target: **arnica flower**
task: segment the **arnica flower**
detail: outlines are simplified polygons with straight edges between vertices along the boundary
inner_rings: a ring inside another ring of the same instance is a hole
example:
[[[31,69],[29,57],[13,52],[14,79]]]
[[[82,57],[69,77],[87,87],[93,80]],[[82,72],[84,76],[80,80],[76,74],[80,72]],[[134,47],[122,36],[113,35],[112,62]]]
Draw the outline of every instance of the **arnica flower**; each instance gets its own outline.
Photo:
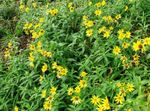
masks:
[[[45,65],[43,65],[41,71],[42,69],[43,74],[44,73],[47,71],[48,67],[46,63],[43,64]]]
[[[123,94],[122,96],[119,92],[114,98],[116,103],[119,104],[123,104],[124,100]]]
[[[129,47],[131,45],[129,43],[125,42],[123,42],[122,47],[125,49]]]
[[[93,29],[89,29],[87,30],[86,31],[86,35],[87,37],[91,37],[93,34]]]
[[[71,96],[72,95],[74,90],[72,89],[74,88],[69,88],[67,91],[69,96]]]
[[[80,86],[76,86],[74,90],[75,93],[80,93],[81,89],[81,87]]]
[[[115,46],[113,50],[113,52],[115,55],[119,55],[117,54],[121,53],[121,49],[117,46]]]
[[[14,108],[14,111],[19,111],[19,109],[16,105]]]
[[[91,101],[92,104],[96,106],[96,105],[100,104],[101,99],[97,96],[93,95],[95,96],[92,96]]]
[[[45,101],[43,105],[44,110],[51,110],[52,109],[52,105],[49,101]]]
[[[109,110],[110,108],[110,106],[108,98],[106,96],[105,100],[104,98],[102,102],[103,104],[103,109],[105,110]]]
[[[136,51],[140,51],[138,50],[144,51],[145,49],[145,47],[141,41],[142,40],[138,40],[138,41],[133,43],[133,50]]]
[[[46,90],[44,90],[46,89],[42,90],[41,97],[44,98],[46,97]]]
[[[86,77],[87,73],[84,71],[83,70],[80,74],[81,77]]]
[[[56,93],[57,88],[56,87],[52,87],[50,90],[50,93],[53,95],[57,94]]]
[[[84,80],[80,80],[79,83],[79,87],[83,88],[87,87],[87,81]]]
[[[94,12],[96,16],[100,16],[102,13],[102,11],[100,10],[95,10],[95,12]]]
[[[81,103],[81,98],[78,96],[73,96],[71,99],[72,103],[76,105]]]
[[[134,89],[134,85],[130,83],[128,83],[127,86],[127,90],[128,92],[132,92]]]

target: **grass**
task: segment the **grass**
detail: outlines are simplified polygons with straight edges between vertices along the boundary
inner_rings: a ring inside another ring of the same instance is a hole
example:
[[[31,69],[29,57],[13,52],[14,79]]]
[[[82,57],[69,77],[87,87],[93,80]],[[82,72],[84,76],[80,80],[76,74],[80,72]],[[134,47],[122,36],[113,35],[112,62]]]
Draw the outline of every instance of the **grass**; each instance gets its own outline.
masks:
[[[150,102],[150,84],[149,80],[150,74],[150,32],[149,34],[150,25],[149,16],[150,12],[148,3],[150,2],[149,0],[115,0],[99,0],[101,1],[93,0],[75,0],[71,2],[66,0],[53,2],[43,1],[35,1],[27,0],[18,2],[15,6],[15,9],[8,6],[14,6],[15,2],[9,2],[9,4],[4,1],[2,10],[5,10],[1,16],[2,21],[6,21],[6,25],[2,24],[0,25],[6,28],[1,28],[0,35],[2,35],[0,45],[1,52],[0,65],[0,110],[5,111],[42,111],[46,110],[55,111],[136,111],[148,111]],[[11,22],[14,18],[15,18],[15,22]]]

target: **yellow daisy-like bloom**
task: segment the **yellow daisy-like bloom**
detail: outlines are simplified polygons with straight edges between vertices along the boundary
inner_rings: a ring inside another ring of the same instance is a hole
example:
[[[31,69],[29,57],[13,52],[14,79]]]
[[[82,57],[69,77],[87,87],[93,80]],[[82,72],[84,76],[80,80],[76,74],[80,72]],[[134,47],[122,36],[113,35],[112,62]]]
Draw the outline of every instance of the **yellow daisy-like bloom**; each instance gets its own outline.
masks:
[[[44,110],[51,110],[52,109],[52,105],[49,101],[45,101],[43,105]]]
[[[95,12],[94,12],[96,16],[100,16],[102,13],[102,11],[100,10],[95,10]]]
[[[81,88],[82,87],[79,86],[75,87],[74,93],[75,92],[76,93],[80,93],[81,89]]]
[[[142,50],[143,52],[145,49],[145,48],[143,44],[139,39],[138,41],[133,43],[133,50],[136,51]]]
[[[132,56],[134,61],[138,61],[140,57],[139,55],[135,54]]]
[[[93,34],[93,29],[89,29],[87,30],[86,31],[86,35],[87,37],[91,37]]]
[[[104,0],[101,2],[101,6],[105,6],[106,5],[106,1]]]
[[[117,46],[115,46],[113,50],[113,52],[115,55],[119,55],[117,54],[121,53],[121,49]]]
[[[57,66],[57,62],[53,62],[52,65],[52,69],[56,69],[58,65]]]
[[[19,111],[19,109],[16,105],[14,108],[14,111]]]
[[[105,30],[104,34],[103,32],[103,37],[106,38],[108,38],[110,36],[111,32],[110,30]]]
[[[131,38],[131,32],[127,31],[125,35],[126,38]]]
[[[90,28],[90,27],[94,26],[94,22],[92,20],[88,20],[85,25],[86,25],[86,28]]]
[[[104,25],[103,27],[99,28],[98,32],[99,34],[103,32],[105,32],[106,28]]]
[[[96,5],[96,7],[101,7],[101,2],[98,2],[94,5]]]
[[[41,84],[44,78],[43,75],[40,75],[40,79],[39,80],[40,84]]]
[[[48,67],[46,63],[43,64],[45,65],[43,65],[41,71],[42,69],[43,74],[44,73],[47,71]]]
[[[124,100],[123,94],[122,96],[119,92],[114,98],[116,103],[119,104],[123,104]]]
[[[126,95],[126,90],[124,88],[120,88],[120,90],[119,94],[123,96],[124,98]]]
[[[132,92],[134,89],[134,85],[129,83],[127,85],[127,90],[128,92]]]
[[[127,57],[125,56],[121,56],[121,60],[123,64],[127,61]]]
[[[125,42],[123,42],[122,47],[125,49],[129,47],[131,45],[129,43]]]
[[[122,87],[122,84],[119,82],[117,82],[116,85],[118,88]]]
[[[48,12],[53,16],[57,15],[58,13],[58,9],[50,9]]]
[[[44,98],[46,97],[46,90],[44,90],[46,89],[42,90],[41,97]]]
[[[68,95],[71,96],[72,95],[74,90],[72,89],[74,88],[70,88],[66,91],[68,91]]]
[[[125,9],[126,12],[128,10],[128,6],[126,4]]]
[[[72,103],[76,105],[81,103],[81,98],[78,96],[73,96],[71,99]]]
[[[103,105],[98,105],[97,109],[96,107],[97,111],[104,111]]]
[[[87,87],[87,82],[85,80],[81,80],[79,81],[79,85],[82,89],[83,88]]]
[[[118,20],[121,18],[121,14],[119,14],[114,17]]]
[[[82,71],[80,75],[82,77],[86,77],[87,73],[84,71]]]
[[[99,104],[101,99],[97,96],[93,95],[95,96],[92,96],[91,101],[92,104],[97,105]]]
[[[143,39],[144,45],[150,45],[150,37],[147,37]]]
[[[31,44],[30,43],[29,48],[30,50],[34,51],[35,50],[35,46]]]
[[[56,87],[52,87],[50,90],[50,93],[53,95],[57,94],[56,93],[57,88]]]
[[[41,18],[39,18],[39,22],[42,23],[44,22],[45,18],[43,17]]]
[[[110,108],[110,106],[108,98],[106,96],[105,100],[104,98],[102,102],[103,104],[103,109],[105,110],[109,110]]]

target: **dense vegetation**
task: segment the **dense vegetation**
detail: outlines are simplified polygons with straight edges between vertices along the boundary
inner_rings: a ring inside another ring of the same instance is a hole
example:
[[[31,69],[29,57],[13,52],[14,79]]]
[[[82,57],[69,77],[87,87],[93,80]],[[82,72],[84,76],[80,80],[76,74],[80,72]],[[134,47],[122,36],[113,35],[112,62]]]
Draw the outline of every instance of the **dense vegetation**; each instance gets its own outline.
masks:
[[[150,0],[61,0],[52,1],[48,0],[0,0],[0,11],[0,77],[0,111],[43,111],[47,110],[52,111],[148,111],[150,108],[150,4]]]

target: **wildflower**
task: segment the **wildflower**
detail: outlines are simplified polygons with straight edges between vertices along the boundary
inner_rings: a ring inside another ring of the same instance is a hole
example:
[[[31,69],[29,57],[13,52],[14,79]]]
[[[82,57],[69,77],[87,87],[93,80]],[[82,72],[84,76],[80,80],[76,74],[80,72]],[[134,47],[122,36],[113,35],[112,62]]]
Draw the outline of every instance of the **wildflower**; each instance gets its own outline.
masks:
[[[46,110],[51,110],[52,109],[52,105],[49,101],[45,101],[43,105],[43,108]]]
[[[87,30],[86,31],[86,35],[87,37],[91,37],[93,34],[93,29],[89,29]]]
[[[19,7],[20,11],[24,11],[25,7],[25,5],[21,4]]]
[[[100,7],[101,6],[101,2],[97,2],[95,5],[97,6],[95,7]]]
[[[8,44],[8,48],[11,49],[12,47],[12,42],[9,42]]]
[[[75,7],[71,6],[72,7],[69,7],[70,12],[74,12]]]
[[[101,2],[101,6],[105,6],[106,5],[106,1],[104,0]]]
[[[120,29],[118,32],[118,39],[122,40],[123,39],[124,39],[126,35],[125,34],[123,29]]]
[[[39,17],[39,22],[42,23],[43,23],[45,19],[44,18],[44,17],[40,18]]]
[[[37,7],[37,3],[35,2],[31,4],[33,5],[32,6],[35,8]]]
[[[119,55],[117,54],[121,53],[121,49],[117,46],[115,46],[113,50],[113,52],[115,55]]]
[[[53,16],[57,15],[58,13],[58,9],[50,9],[48,12]]]
[[[124,63],[127,61],[127,57],[125,56],[121,56],[121,60],[123,64]]]
[[[109,31],[111,30],[105,30],[104,35],[103,33],[103,37],[108,38],[109,37],[111,32]]]
[[[126,12],[128,10],[128,6],[126,4],[125,9]]]
[[[129,47],[131,45],[129,43],[125,42],[123,42],[122,47],[125,49]]]
[[[144,45],[150,45],[150,37],[147,37],[143,39]]]
[[[14,108],[14,111],[19,111],[19,109],[16,105]]]
[[[103,109],[105,110],[109,110],[110,108],[110,106],[108,98],[107,97],[103,100],[102,104],[103,102]]]
[[[114,17],[118,20],[121,18],[121,14],[119,14]]]
[[[85,21],[88,20],[88,16],[85,15],[81,18]]]
[[[82,71],[80,75],[82,77],[86,77],[87,73],[84,71]]]
[[[97,10],[94,12],[96,16],[100,16],[102,13],[102,11],[101,10]]]
[[[133,50],[136,51],[143,50],[144,52],[144,46],[140,40],[138,40],[138,41],[133,43]]]
[[[32,52],[33,51],[35,50],[35,46],[31,44],[30,43],[29,48]]]
[[[68,95],[71,96],[73,93],[73,88],[70,88],[66,91],[68,91]]]
[[[93,26],[94,24],[95,23],[91,20],[88,20],[86,23],[86,28],[89,28]]]
[[[99,97],[94,95],[93,97],[92,95],[91,102],[92,104],[97,105],[100,103],[100,98]]]
[[[34,57],[32,51],[31,53],[30,51],[29,56],[28,58],[30,62],[33,62],[34,61]]]
[[[53,100],[53,96],[49,96],[46,98],[46,102],[47,101],[51,103]]]
[[[52,69],[56,69],[57,68],[57,64],[58,63],[54,62],[52,64]]]
[[[46,97],[46,90],[45,89],[43,90],[42,91],[41,97],[44,98]]]
[[[28,13],[30,9],[28,8],[30,7],[26,7],[25,10],[27,13]]]
[[[65,68],[61,66],[58,66],[56,67],[57,71],[57,77],[60,78],[61,78],[61,77],[66,75],[68,71],[67,68]]]
[[[119,89],[122,85],[120,82],[117,82],[116,85]]]
[[[73,96],[71,99],[72,103],[76,105],[81,103],[81,98],[78,96]]]
[[[127,90],[128,92],[132,92],[134,89],[134,85],[129,83],[127,85]]]
[[[114,98],[116,103],[118,104],[122,104],[124,102],[124,98],[123,95],[122,95],[118,93]]]
[[[98,33],[100,33],[105,32],[106,28],[104,25],[103,27],[99,28]]]
[[[96,107],[97,111],[104,111],[103,105],[100,104],[100,106],[99,104],[97,109]]]
[[[50,90],[50,93],[53,95],[57,94],[56,93],[57,88],[56,87],[52,87]]]
[[[131,36],[131,32],[127,31],[125,35],[126,38],[130,38]]]
[[[90,2],[89,0],[88,5],[91,6],[92,4],[91,0]]]
[[[43,74],[44,73],[46,72],[48,67],[46,63],[43,64],[45,65],[43,65],[41,71],[42,69]]]
[[[79,85],[81,88],[85,88],[87,85],[86,81],[85,80],[81,80],[79,81]]]
[[[139,60],[140,56],[136,54],[135,54],[132,56],[134,61],[135,61]]]
[[[126,92],[124,88],[122,88],[124,87],[120,88],[120,90],[119,94],[125,97],[126,96]]]
[[[74,92],[79,93],[80,93],[81,89],[78,85],[77,88],[76,86]]]
[[[40,79],[39,80],[40,84],[41,84],[44,78],[43,75],[40,75]]]

